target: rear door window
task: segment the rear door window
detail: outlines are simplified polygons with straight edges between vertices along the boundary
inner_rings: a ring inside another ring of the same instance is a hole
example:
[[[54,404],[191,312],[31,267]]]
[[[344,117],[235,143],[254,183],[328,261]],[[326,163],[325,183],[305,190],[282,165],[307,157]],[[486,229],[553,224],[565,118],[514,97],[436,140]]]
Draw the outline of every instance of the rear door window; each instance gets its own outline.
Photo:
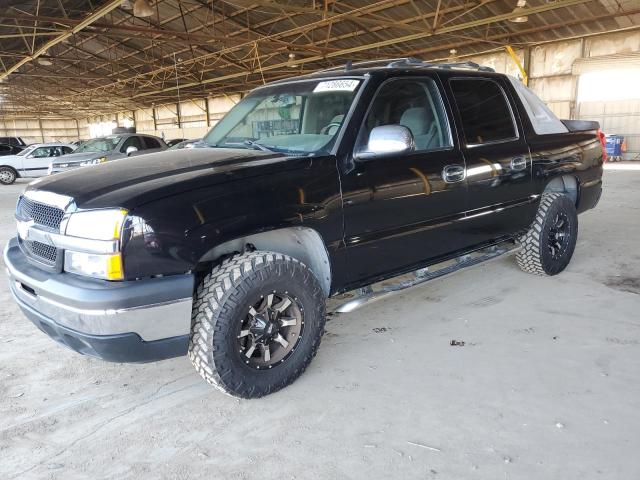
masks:
[[[151,137],[143,137],[147,149],[160,149],[161,147],[160,143],[155,139]]]
[[[508,100],[501,86],[493,80],[479,78],[451,79],[451,86],[461,119],[463,130],[467,145],[474,145],[507,141],[518,139],[514,118]]]

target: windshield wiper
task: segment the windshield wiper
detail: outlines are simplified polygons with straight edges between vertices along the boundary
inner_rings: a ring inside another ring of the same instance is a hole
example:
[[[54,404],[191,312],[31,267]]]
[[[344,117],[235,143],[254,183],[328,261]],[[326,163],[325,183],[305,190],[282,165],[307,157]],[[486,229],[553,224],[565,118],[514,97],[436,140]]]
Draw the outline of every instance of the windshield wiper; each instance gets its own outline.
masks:
[[[242,144],[247,145],[253,147],[256,149],[264,151],[272,152],[272,150],[265,146],[257,142],[252,140],[246,139]]]

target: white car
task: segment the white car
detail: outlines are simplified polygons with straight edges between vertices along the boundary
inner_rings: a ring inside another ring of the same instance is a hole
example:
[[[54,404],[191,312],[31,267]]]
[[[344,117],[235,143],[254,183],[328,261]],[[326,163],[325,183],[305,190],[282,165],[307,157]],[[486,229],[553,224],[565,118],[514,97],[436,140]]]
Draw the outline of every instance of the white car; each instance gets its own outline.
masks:
[[[18,178],[34,178],[47,175],[49,166],[53,157],[59,157],[73,152],[77,148],[73,144],[59,143],[43,143],[30,145],[22,151],[15,155],[9,155],[0,157],[0,184],[8,185],[13,183]]]

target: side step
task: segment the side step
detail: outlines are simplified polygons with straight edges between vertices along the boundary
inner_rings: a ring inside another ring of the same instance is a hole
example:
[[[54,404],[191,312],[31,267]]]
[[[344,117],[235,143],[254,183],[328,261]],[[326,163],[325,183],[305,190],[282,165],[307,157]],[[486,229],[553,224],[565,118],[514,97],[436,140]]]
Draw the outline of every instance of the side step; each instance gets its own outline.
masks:
[[[375,290],[372,285],[358,289],[356,296],[339,305],[333,312],[340,313],[347,313],[352,312],[365,305],[376,301],[408,288],[424,283],[497,258],[515,253],[521,248],[512,241],[508,241],[458,257],[454,259],[439,263],[427,268],[423,268],[413,272],[413,278],[390,284],[384,284]]]

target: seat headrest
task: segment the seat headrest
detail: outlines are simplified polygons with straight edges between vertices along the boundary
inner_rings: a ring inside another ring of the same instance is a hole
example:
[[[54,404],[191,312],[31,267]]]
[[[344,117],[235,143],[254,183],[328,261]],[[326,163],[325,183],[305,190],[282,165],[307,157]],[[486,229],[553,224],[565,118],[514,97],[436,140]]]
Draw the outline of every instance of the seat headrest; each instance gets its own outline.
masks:
[[[427,133],[431,125],[431,119],[427,109],[420,107],[414,107],[406,110],[402,115],[399,124],[410,129],[414,137],[420,135]]]
[[[345,115],[341,114],[339,115],[334,116],[330,122],[331,123],[341,123]]]

